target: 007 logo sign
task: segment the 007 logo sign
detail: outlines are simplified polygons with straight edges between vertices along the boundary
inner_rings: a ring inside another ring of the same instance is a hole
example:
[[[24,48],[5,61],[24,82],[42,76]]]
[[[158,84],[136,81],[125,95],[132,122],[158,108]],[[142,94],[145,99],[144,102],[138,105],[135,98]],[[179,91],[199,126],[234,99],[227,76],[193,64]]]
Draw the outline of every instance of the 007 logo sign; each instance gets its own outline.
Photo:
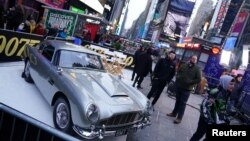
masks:
[[[0,47],[0,54],[3,53],[4,53],[4,55],[9,57],[12,56],[16,56],[20,57],[23,52],[25,48],[26,43],[27,44],[32,45],[39,43],[41,41],[37,40],[26,39],[24,38],[18,39],[17,37],[13,37],[9,40],[8,41],[4,35],[0,35],[0,42],[1,40]]]

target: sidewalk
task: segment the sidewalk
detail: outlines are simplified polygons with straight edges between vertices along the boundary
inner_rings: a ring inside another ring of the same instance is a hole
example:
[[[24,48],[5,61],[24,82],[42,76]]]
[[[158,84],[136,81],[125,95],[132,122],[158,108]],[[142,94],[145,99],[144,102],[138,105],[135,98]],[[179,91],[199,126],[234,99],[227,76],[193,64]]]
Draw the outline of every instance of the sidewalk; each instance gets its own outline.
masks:
[[[173,122],[174,118],[166,116],[166,113],[170,113],[174,107],[175,102],[175,98],[171,97],[170,98],[166,92],[166,90],[167,86],[163,91],[160,97],[155,106],[155,110],[151,118],[152,125],[148,127],[147,128],[135,133],[129,134],[127,138],[127,141],[167,141],[165,140],[172,141],[189,141],[190,138],[195,131],[196,130],[199,117],[199,105],[203,99],[203,97],[199,95],[197,95],[191,94],[187,104],[184,116],[182,122],[179,124],[174,124]],[[142,86],[144,88],[139,90],[144,94],[147,95],[151,88],[150,83],[150,78],[146,77],[142,83]],[[134,82],[131,81],[132,70],[124,70],[124,81],[130,85]]]

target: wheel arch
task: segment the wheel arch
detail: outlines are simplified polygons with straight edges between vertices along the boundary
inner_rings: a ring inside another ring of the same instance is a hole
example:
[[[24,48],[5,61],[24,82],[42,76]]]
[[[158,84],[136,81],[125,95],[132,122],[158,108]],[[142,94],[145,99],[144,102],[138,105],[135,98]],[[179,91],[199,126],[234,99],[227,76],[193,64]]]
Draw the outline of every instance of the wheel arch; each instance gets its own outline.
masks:
[[[69,106],[70,109],[70,103],[68,99],[64,93],[59,91],[57,92],[56,92],[51,102],[51,106],[55,106],[53,105],[55,104],[57,99],[61,97],[66,101]]]

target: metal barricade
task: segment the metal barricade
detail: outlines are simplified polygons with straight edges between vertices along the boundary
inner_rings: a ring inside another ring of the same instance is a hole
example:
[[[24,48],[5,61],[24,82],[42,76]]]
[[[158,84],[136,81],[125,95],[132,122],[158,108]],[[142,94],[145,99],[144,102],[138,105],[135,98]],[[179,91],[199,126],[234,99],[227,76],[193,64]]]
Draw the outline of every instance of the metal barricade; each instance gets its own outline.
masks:
[[[50,126],[38,121],[37,120],[9,107],[5,105],[0,103],[0,139],[3,140],[8,140],[13,141],[11,140],[35,141],[33,140],[40,141],[65,141],[63,140],[71,141],[75,141],[79,139],[77,139],[62,132],[61,132]]]
[[[219,79],[208,76],[204,76],[207,80],[208,87],[210,88],[214,88],[218,86],[219,84]]]

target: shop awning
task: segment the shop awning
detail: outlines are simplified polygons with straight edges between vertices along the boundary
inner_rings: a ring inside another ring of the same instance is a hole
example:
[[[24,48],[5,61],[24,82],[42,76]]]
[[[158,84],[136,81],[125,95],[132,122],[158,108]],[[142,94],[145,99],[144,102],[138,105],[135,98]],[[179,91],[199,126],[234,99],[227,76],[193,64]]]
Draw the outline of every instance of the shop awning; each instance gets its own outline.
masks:
[[[93,9],[94,10],[101,14],[103,14],[104,8],[98,0],[79,0],[82,2]]]

